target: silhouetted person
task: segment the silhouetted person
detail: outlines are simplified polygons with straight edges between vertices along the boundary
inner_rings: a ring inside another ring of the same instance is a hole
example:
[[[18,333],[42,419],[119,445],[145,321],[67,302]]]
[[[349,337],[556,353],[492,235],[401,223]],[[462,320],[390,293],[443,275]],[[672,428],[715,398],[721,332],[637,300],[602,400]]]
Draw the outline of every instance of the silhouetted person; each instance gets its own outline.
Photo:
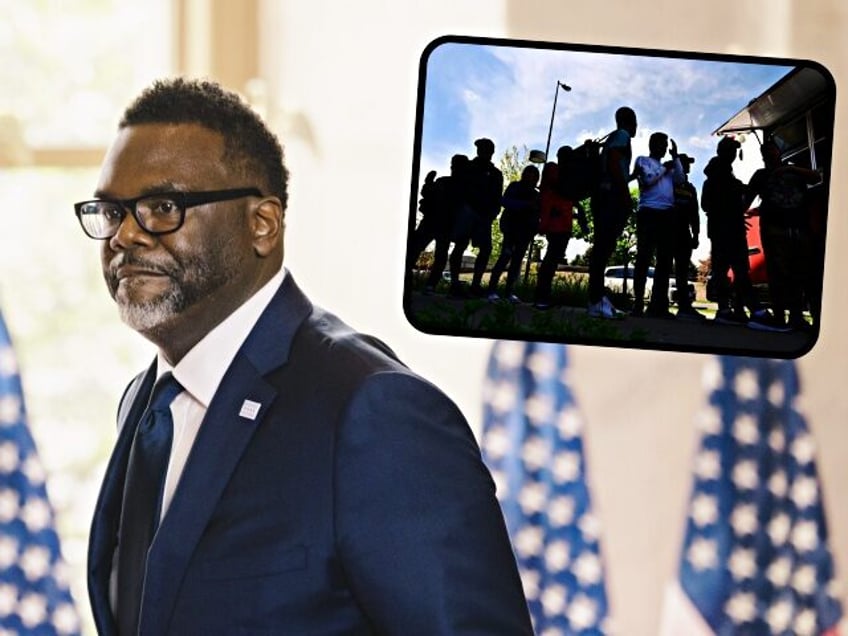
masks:
[[[678,318],[703,321],[707,318],[692,307],[692,301],[688,293],[689,270],[692,252],[699,245],[700,223],[699,207],[697,189],[688,179],[691,167],[695,160],[686,154],[681,153],[678,155],[685,179],[674,187],[674,198],[675,202],[672,227],[673,233],[672,243],[673,247],[674,272],[677,290]]]
[[[409,257],[407,264],[408,271],[412,269],[423,251],[431,241],[435,241],[434,259],[430,270],[424,293],[432,293],[441,278],[447,262],[452,233],[465,197],[464,174],[469,161],[468,157],[458,153],[451,158],[451,175],[435,178],[435,170],[428,173],[421,191],[422,197],[419,206],[422,218],[411,239]]]
[[[657,256],[650,303],[647,309],[647,315],[666,318],[672,316],[668,310],[668,291],[672,257],[673,236],[674,186],[684,181],[684,175],[674,139],[670,143],[671,161],[661,162],[669,148],[668,134],[656,132],[649,137],[649,156],[641,156],[636,159],[634,173],[638,180],[640,190],[639,207],[636,215],[637,231],[637,252],[634,269],[634,315],[642,315],[644,308],[644,295],[648,271],[652,257]]]
[[[631,150],[631,140],[637,129],[636,113],[630,107],[620,107],[615,114],[617,128],[604,142],[601,154],[601,178],[597,191],[592,198],[592,208],[594,220],[593,241],[589,269],[589,301],[588,314],[593,317],[614,318],[621,314],[604,294],[604,271],[615,248],[616,243],[622,233],[633,206],[628,184],[630,172]]]
[[[814,325],[819,325],[821,313],[821,298],[824,268],[824,258],[826,239],[826,224],[828,211],[827,196],[828,189],[823,181],[828,178],[828,171],[821,171],[822,183],[809,189],[807,193],[807,208],[809,219],[811,253],[810,257],[809,276],[805,283],[805,295]],[[823,166],[828,165],[823,158],[819,156]]]
[[[538,270],[537,285],[535,293],[535,306],[540,309],[548,309],[551,305],[551,291],[553,279],[559,263],[564,257],[568,243],[572,235],[573,222],[575,213],[584,232],[587,230],[585,215],[579,205],[571,199],[561,186],[568,181],[562,178],[562,174],[573,168],[573,148],[564,145],[557,153],[558,163],[550,162],[544,166],[540,188],[540,217],[539,232],[545,235],[547,242],[547,249]]]
[[[419,201],[418,209],[422,216],[417,226],[410,237],[409,248],[407,256],[407,270],[413,270],[421,254],[430,242],[435,239],[437,222],[436,217],[440,210],[438,199],[438,189],[435,184],[437,172],[432,170],[427,173],[420,192],[421,197]]]
[[[478,154],[469,162],[467,174],[466,207],[460,215],[454,249],[450,256],[451,282],[451,294],[461,295],[462,291],[459,282],[459,273],[462,261],[462,256],[469,243],[478,249],[470,291],[472,295],[485,295],[481,283],[492,249],[491,226],[500,211],[503,188],[503,177],[501,172],[491,161],[495,149],[494,144],[490,139],[482,138],[474,141]]]
[[[706,176],[702,192],[702,207],[707,214],[707,229],[711,244],[711,266],[718,306],[714,321],[721,324],[747,324],[753,328],[765,330],[780,330],[773,323],[773,318],[759,305],[749,277],[749,260],[746,233],[747,187],[733,174],[732,166],[741,143],[729,137],[722,137],[717,146],[717,155],[710,160],[704,171]],[[733,301],[731,304],[731,289],[727,274],[729,268],[733,273]],[[750,319],[745,312],[744,307],[748,308],[751,313]]]
[[[812,170],[782,163],[780,149],[774,141],[766,141],[761,148],[764,167],[754,173],[749,183],[749,201],[758,195],[762,201],[759,207],[760,233],[767,271],[769,293],[776,324],[782,324],[785,320],[785,311],[789,310],[789,327],[796,329],[803,329],[809,327],[803,316],[804,300],[804,289],[811,270],[813,254],[807,206],[807,186],[820,181],[820,175]]]
[[[504,295],[510,302],[517,303],[521,301],[512,291],[519,276],[524,256],[537,231],[539,222],[539,193],[536,187],[539,180],[539,169],[532,165],[528,165],[523,170],[520,180],[511,182],[507,187],[502,198],[503,211],[500,217],[500,228],[503,236],[500,253],[491,273],[488,286],[489,300],[493,301],[501,299],[497,292],[497,286],[501,275],[508,266]]]

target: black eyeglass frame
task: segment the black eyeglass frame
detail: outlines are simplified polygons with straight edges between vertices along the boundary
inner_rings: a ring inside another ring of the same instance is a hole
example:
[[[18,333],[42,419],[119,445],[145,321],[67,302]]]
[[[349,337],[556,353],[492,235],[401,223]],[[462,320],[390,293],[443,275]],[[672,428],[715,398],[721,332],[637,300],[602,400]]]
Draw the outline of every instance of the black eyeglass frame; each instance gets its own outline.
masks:
[[[259,188],[250,188],[240,188],[194,192],[178,191],[153,192],[129,199],[103,198],[83,201],[74,204],[75,213],[85,234],[94,240],[108,240],[116,234],[128,211],[131,213],[139,227],[149,234],[155,236],[170,234],[180,229],[184,223],[186,209],[210,203],[227,201],[248,196],[264,196]],[[179,221],[174,228],[163,231],[153,231],[147,228],[139,216],[137,208],[138,202],[152,198],[159,198],[171,200],[176,204],[180,214]],[[115,204],[123,210],[123,215],[115,227],[115,231],[107,237],[92,236],[84,224],[82,217],[82,207],[92,203],[106,203]]]

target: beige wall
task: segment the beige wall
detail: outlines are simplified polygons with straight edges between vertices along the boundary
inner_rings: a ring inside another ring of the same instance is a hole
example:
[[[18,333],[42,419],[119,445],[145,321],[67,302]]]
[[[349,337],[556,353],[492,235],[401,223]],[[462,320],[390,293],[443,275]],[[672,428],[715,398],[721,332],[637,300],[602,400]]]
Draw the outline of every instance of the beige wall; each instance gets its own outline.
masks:
[[[403,254],[410,179],[419,54],[433,37],[446,34],[465,34],[702,51],[802,57],[818,60],[832,71],[839,87],[848,80],[847,47],[842,36],[848,27],[848,13],[839,0],[799,2],[716,0],[704,4],[685,0],[632,3],[622,0],[588,3],[541,0],[489,1],[448,0],[403,4],[372,0],[350,3],[265,0],[260,4],[262,53],[259,64],[267,81],[269,112],[284,134],[293,181],[288,221],[287,263],[313,299],[337,311],[356,327],[381,335],[415,368],[447,390],[479,429],[481,383],[489,342],[424,336],[409,327],[401,311]],[[704,399],[699,377],[706,358],[698,355],[572,347],[573,383],[588,426],[587,444],[595,501],[604,525],[604,544],[613,612],[621,634],[638,636],[656,634],[663,587],[675,570],[690,483],[690,456],[696,440],[693,421]],[[844,489],[848,479],[848,393],[842,386],[848,370],[848,338],[839,318],[848,314],[848,300],[839,283],[848,263],[835,245],[848,231],[848,222],[841,213],[848,192],[836,177],[832,194],[823,327],[818,346],[800,362],[809,422],[820,444],[819,459],[838,570],[843,582],[848,574],[848,511]],[[846,110],[838,103],[834,175],[844,173],[848,139],[844,134]]]

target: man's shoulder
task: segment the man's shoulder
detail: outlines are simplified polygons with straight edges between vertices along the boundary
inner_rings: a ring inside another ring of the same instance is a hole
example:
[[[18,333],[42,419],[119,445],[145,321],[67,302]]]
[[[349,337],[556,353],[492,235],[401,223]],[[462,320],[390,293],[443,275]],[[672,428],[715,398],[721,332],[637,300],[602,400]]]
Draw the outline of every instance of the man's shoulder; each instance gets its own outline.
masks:
[[[503,178],[502,172],[495,164],[490,161],[485,162],[481,161],[472,160],[469,165],[473,174],[475,172],[482,177],[495,178]]]
[[[688,181],[684,181],[675,185],[674,190],[676,195],[683,196],[689,198],[697,196],[697,190],[695,185]]]
[[[293,339],[289,357],[280,380],[287,393],[294,387],[304,387],[304,400],[320,400],[321,408],[332,410],[364,401],[375,406],[368,411],[374,415],[392,413],[389,403],[400,401],[409,407],[422,401],[429,405],[428,409],[441,408],[458,414],[456,407],[443,391],[407,367],[383,341],[375,337],[355,330],[334,315],[317,307],[310,317],[303,323]]]
[[[357,331],[332,313],[316,306],[312,313],[303,323],[296,333],[292,344],[291,357],[292,361],[313,365],[326,366],[326,372],[333,374],[342,373],[367,375],[381,371],[394,370],[411,373],[386,343],[376,337]]]
[[[419,378],[402,363],[392,349],[380,339],[356,330],[334,314],[310,302],[290,277],[287,286],[274,300],[275,305],[267,310],[254,330],[248,357],[260,373],[285,386],[287,392],[301,390],[314,393],[315,387],[323,387],[333,400],[343,399],[346,394],[362,385],[368,377],[389,373]]]
[[[769,171],[765,168],[758,168],[752,175],[749,181],[750,184],[760,183],[768,177]]]
[[[605,144],[609,148],[616,148],[628,146],[630,144],[631,138],[630,134],[625,129],[618,129],[610,134]]]
[[[494,186],[496,184],[500,186],[503,182],[503,174],[501,170],[492,164],[486,171],[486,178],[490,181],[490,185]]]

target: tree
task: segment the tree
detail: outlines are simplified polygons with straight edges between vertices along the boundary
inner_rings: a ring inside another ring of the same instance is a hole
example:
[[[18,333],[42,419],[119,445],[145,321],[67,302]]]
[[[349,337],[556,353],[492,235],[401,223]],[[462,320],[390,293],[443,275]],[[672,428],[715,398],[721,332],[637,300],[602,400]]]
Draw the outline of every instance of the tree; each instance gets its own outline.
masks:
[[[499,167],[503,175],[504,181],[504,189],[510,182],[519,180],[524,169],[530,163],[529,158],[529,151],[527,147],[523,145],[520,153],[518,147],[514,145],[505,150],[503,155],[499,161]]]

